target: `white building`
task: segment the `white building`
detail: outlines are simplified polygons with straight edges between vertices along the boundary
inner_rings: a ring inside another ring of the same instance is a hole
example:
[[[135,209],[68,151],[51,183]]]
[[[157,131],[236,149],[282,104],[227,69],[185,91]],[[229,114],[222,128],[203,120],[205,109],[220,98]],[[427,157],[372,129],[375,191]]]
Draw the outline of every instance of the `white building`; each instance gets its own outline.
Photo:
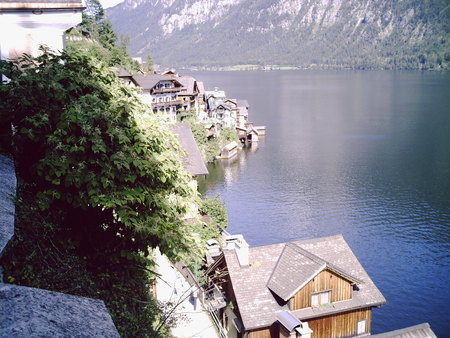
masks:
[[[178,96],[183,87],[181,83],[174,78],[166,75],[154,74],[148,75],[137,75],[133,76],[136,82],[142,89],[141,97],[144,103],[148,104],[150,106],[154,113],[158,113],[163,115],[165,119],[171,122],[176,122],[176,118],[177,110],[182,106],[182,102]]]
[[[64,32],[68,29],[82,22],[82,11],[84,7],[81,0],[42,0],[22,1],[18,0],[10,1],[6,1],[0,1],[0,47],[1,59],[11,59],[26,53],[37,56],[39,46],[45,45],[55,51],[63,50],[64,46]]]

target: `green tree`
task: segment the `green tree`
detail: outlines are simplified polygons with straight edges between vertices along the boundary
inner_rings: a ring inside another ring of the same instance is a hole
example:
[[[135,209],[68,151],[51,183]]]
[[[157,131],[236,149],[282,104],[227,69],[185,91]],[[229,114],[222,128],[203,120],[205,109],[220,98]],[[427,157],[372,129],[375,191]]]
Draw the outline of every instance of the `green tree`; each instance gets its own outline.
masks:
[[[3,130],[12,124],[16,131],[11,137],[18,174],[26,182],[33,183],[41,209],[49,209],[54,203],[67,205],[67,210],[75,210],[72,220],[66,220],[74,226],[82,228],[78,218],[95,213],[92,222],[86,219],[81,223],[95,227],[98,220],[102,219],[104,232],[120,239],[121,247],[146,253],[148,246],[158,246],[171,257],[176,257],[177,253],[188,249],[188,236],[180,219],[190,202],[190,196],[195,195],[188,185],[189,177],[173,149],[177,149],[175,138],[155,115],[146,114],[147,107],[142,104],[133,90],[124,85],[102,64],[95,64],[85,56],[64,52],[59,56],[43,49],[44,54],[34,59],[26,55],[15,60],[1,62],[1,72],[12,80],[8,85],[0,87],[1,101],[0,118]]]
[[[35,59],[27,55],[14,60],[0,61],[0,72],[10,79],[9,83],[0,87],[0,127],[3,142],[13,145],[8,149],[14,158],[20,186],[26,190],[19,198],[25,199],[19,206],[21,220],[16,241],[12,246],[12,253],[1,259],[9,279],[28,285],[104,299],[122,336],[144,336],[152,334],[154,323],[158,321],[157,304],[148,296],[148,285],[153,262],[148,249],[158,246],[162,252],[174,259],[192,251],[195,245],[190,228],[183,223],[182,218],[189,206],[198,199],[197,194],[189,185],[190,176],[183,167],[177,155],[179,148],[175,137],[157,116],[147,113],[147,107],[141,103],[135,91],[121,82],[107,66],[84,55],[79,51],[56,54],[42,48],[43,54]]]
[[[86,3],[86,9],[83,13],[83,18],[81,24],[74,28],[68,30],[68,43],[67,45],[69,50],[81,50],[88,55],[104,62],[110,66],[120,66],[133,73],[139,71],[139,64],[130,57],[127,50],[127,46],[129,42],[129,38],[122,36],[118,45],[119,40],[109,21],[105,19],[103,7],[98,0],[88,0]]]

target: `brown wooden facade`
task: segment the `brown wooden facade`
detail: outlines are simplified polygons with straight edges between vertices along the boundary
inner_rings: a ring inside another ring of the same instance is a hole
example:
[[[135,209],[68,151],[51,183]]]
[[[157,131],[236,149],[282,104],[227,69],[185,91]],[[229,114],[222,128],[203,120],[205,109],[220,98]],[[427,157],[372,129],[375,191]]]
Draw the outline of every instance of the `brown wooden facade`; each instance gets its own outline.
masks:
[[[290,299],[290,309],[295,310],[310,307],[312,306],[311,302],[312,294],[324,291],[330,291],[330,301],[331,303],[339,301],[351,299],[353,287],[350,281],[345,279],[333,272],[327,269],[319,273]]]
[[[358,332],[358,322],[365,320],[365,332],[369,333],[371,329],[371,308],[366,308],[349,312],[308,320],[309,327],[313,330],[312,338],[318,338],[327,337],[331,338],[340,337],[356,336]]]
[[[313,332],[310,338],[331,338],[355,336],[358,334],[358,322],[365,320],[365,333],[369,333],[371,330],[371,308],[366,308],[347,312],[303,321],[308,323],[310,328]],[[286,338],[290,337],[289,332],[281,325],[274,325],[271,327],[254,330],[248,332],[248,338]]]
[[[247,338],[278,338],[280,333],[280,325],[276,324],[274,324],[270,327],[264,328],[248,331],[248,335]]]

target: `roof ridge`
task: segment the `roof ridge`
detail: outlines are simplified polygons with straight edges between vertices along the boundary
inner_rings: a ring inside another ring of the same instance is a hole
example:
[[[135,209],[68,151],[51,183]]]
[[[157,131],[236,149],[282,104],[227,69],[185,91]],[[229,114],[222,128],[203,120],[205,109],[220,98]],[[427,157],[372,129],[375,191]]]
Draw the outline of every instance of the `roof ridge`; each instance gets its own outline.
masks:
[[[276,263],[266,283],[266,287],[270,289],[269,284],[275,272],[276,271],[284,252],[286,249],[287,245],[285,244],[283,247],[282,251],[281,251]]]
[[[348,279],[357,283],[358,284],[362,283],[363,282],[359,279],[353,276],[341,268],[331,263],[312,253],[305,249],[301,248],[298,244],[291,242],[290,242],[285,245],[291,244],[293,248],[294,249],[298,251],[305,256],[311,259],[317,263],[320,264],[325,264],[327,269],[328,268],[332,270],[333,270],[337,273]],[[340,235],[335,235],[338,236]]]
[[[285,244],[288,246],[310,259],[319,264],[331,264],[318,256],[312,253],[307,250],[302,248],[297,244],[293,242],[289,242]]]

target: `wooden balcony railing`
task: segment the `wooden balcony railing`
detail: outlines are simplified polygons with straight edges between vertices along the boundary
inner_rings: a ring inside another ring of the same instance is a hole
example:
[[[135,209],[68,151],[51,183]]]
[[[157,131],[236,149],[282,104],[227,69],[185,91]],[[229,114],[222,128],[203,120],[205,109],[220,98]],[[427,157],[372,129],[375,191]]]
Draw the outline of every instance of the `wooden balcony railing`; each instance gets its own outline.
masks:
[[[175,106],[183,104],[184,103],[180,100],[172,100],[174,101],[164,102],[152,102],[152,107],[162,107]]]
[[[173,87],[169,88],[163,88],[153,89],[152,92],[154,94],[168,93],[175,92],[179,92],[181,89],[178,87]]]

